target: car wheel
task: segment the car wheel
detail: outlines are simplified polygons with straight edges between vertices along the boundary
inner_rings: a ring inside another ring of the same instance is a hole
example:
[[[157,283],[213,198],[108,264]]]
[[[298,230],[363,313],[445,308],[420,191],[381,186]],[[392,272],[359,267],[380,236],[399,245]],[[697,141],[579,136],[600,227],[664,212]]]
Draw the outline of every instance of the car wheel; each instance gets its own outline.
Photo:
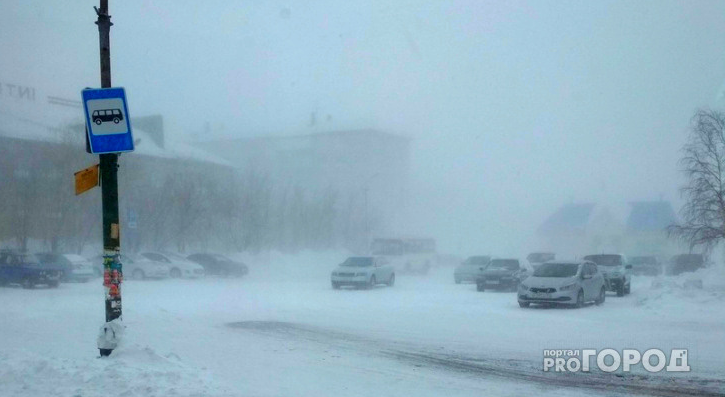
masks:
[[[627,295],[631,293],[631,283],[627,284],[624,290],[624,294],[628,294]]]
[[[584,303],[584,297],[583,290],[580,289],[577,295],[577,300],[575,306],[576,308],[580,308],[583,307]]]
[[[27,278],[23,280],[21,284],[24,289],[33,289],[35,285],[35,284],[32,279],[28,278]]]
[[[477,291],[480,292],[484,292],[485,288],[483,283],[481,283],[477,282]]]
[[[388,286],[390,287],[394,286],[395,282],[395,275],[393,272],[390,277],[387,283]]]
[[[617,296],[620,297],[624,296],[625,291],[624,288],[624,284],[625,283],[621,282],[618,284],[617,291]]]
[[[120,119],[116,117],[116,118],[113,119],[113,121],[116,125],[117,124],[120,122]]]
[[[180,269],[176,268],[172,268],[170,272],[170,277],[175,278],[181,278],[181,273]]]
[[[373,275],[370,279],[368,284],[367,287],[366,285],[367,289],[373,289],[377,283],[375,276]]]
[[[94,121],[96,125],[100,125],[102,124],[102,120],[100,119],[95,119]]]
[[[606,298],[606,292],[604,287],[602,287],[600,291],[600,292],[599,296],[595,302],[596,305],[600,305],[604,303]]]
[[[145,278],[145,276],[144,272],[140,269],[135,269],[132,273],[132,278],[136,280],[141,280]]]
[[[530,304],[529,302],[523,302],[519,301],[518,303],[521,308],[527,308],[531,305]]]
[[[335,282],[331,282],[331,284],[332,288],[336,290],[340,289],[340,285],[339,284]]]

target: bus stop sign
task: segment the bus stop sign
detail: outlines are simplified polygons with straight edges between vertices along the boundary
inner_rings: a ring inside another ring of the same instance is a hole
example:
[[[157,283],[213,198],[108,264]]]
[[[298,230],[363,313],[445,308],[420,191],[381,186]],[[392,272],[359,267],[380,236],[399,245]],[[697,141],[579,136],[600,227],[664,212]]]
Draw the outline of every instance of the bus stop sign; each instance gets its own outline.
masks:
[[[113,88],[92,89],[88,88],[81,91],[85,115],[89,152],[95,154],[129,152],[134,150],[134,145],[124,87],[115,87]]]

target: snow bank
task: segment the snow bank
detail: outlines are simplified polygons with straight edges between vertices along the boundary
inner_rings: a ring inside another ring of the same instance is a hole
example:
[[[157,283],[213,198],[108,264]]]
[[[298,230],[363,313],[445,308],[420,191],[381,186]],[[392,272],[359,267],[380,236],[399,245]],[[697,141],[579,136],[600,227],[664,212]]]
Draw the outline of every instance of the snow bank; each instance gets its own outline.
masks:
[[[161,356],[149,347],[132,346],[118,348],[109,358],[81,359],[63,358],[44,355],[24,349],[0,352],[0,396],[104,396],[108,395],[125,396],[197,396],[222,395],[229,394],[213,385],[206,373],[194,368],[186,367],[175,355]]]
[[[643,284],[637,298],[637,303],[642,306],[660,311],[680,308],[686,303],[689,310],[694,310],[698,312],[708,312],[712,310],[714,305],[719,309],[725,305],[725,266],[720,264],[690,273],[684,273],[677,276],[661,276],[652,279],[650,285]]]

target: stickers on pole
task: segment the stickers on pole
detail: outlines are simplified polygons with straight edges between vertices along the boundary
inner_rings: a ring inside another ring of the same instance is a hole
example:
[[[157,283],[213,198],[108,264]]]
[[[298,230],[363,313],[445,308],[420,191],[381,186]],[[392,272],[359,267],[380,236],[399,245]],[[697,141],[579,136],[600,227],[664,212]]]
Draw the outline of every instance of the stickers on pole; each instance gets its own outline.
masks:
[[[91,89],[89,88],[82,90],[82,98],[84,109],[90,153],[96,154],[130,152],[134,150],[134,145],[124,87],[115,87],[113,88]]]

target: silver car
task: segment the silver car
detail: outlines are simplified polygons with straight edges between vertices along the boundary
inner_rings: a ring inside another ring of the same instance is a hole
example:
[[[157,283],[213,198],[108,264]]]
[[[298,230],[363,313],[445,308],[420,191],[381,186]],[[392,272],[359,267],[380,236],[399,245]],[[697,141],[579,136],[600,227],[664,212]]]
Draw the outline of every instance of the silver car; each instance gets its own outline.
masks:
[[[580,308],[587,302],[593,302],[598,305],[604,303],[606,291],[604,275],[598,270],[596,263],[588,261],[581,262],[547,262],[538,267],[531,276],[518,285],[518,302],[521,307],[528,307],[531,303],[548,304],[558,304],[573,305]]]
[[[475,282],[483,272],[490,262],[490,256],[471,256],[454,269],[454,280],[457,285],[463,282]]]
[[[331,272],[331,284],[333,289],[338,289],[342,286],[351,286],[359,288],[371,289],[378,284],[386,284],[392,287],[395,282],[395,275],[393,267],[389,264],[385,258],[373,257],[349,257],[334,270]]]

